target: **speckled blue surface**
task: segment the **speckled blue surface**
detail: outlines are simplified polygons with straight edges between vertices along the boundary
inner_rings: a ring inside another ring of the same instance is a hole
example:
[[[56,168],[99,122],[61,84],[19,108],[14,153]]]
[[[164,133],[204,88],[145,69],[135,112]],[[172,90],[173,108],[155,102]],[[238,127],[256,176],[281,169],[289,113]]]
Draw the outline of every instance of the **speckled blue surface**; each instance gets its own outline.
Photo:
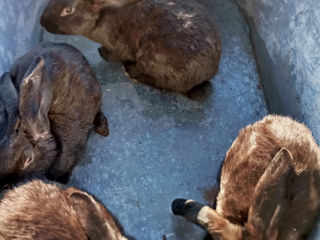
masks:
[[[237,0],[244,10],[252,29],[253,42],[257,53],[258,64],[261,71],[264,84],[269,105],[272,112],[286,114],[306,123],[308,127],[312,130],[317,142],[320,143],[320,129],[319,125],[320,117],[320,0],[292,0],[288,1],[284,0],[275,1],[255,0]]]
[[[38,24],[39,20],[42,10],[45,5],[45,2],[41,0],[1,0],[0,3],[0,68],[0,74],[10,69],[11,65],[16,58],[24,53],[32,46],[38,43],[39,39],[40,25]]]
[[[320,143],[320,129],[319,125],[320,119],[320,12],[320,1],[316,0],[307,0],[303,1],[297,0],[286,1],[286,0],[275,1],[253,0],[236,0],[244,11],[251,26],[253,42],[257,53],[258,64],[261,71],[261,75],[269,105],[271,111],[277,113],[289,115],[305,123],[312,131],[317,142]],[[317,226],[309,239],[320,239],[320,222],[319,220]]]
[[[222,37],[223,51],[219,72],[211,81],[211,87],[206,88],[207,96],[200,101],[192,100],[177,94],[164,93],[133,81],[126,77],[120,63],[107,63],[100,58],[97,51],[98,45],[80,37],[50,35],[44,31],[41,39],[72,43],[86,55],[93,68],[102,86],[103,96],[103,110],[109,119],[110,136],[105,138],[92,133],[83,159],[74,172],[70,184],[87,190],[96,195],[119,219],[127,234],[139,240],[162,240],[164,235],[169,240],[188,240],[201,239],[205,233],[194,225],[178,217],[172,215],[170,207],[172,200],[178,197],[191,198],[205,203],[204,191],[214,186],[217,172],[227,150],[242,127],[263,117],[267,112],[262,91],[258,89],[259,79],[246,23],[232,0],[207,0],[208,8],[215,16]],[[0,63],[1,67],[6,69],[11,61]],[[0,4],[0,12],[4,5],[12,4],[5,0],[5,4]],[[31,32],[25,36],[34,37]],[[21,15],[24,11],[18,10]],[[25,12],[29,9],[24,7]]]

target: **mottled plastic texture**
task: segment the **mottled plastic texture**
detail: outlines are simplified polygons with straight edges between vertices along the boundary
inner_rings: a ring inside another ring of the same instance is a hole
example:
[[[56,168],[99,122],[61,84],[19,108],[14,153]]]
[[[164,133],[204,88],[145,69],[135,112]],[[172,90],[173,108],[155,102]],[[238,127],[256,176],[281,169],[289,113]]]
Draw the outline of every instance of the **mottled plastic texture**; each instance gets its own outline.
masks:
[[[0,6],[0,71],[7,71],[15,58],[23,54],[31,46],[45,40],[71,43],[85,54],[93,68],[102,87],[103,101],[103,111],[108,118],[110,134],[107,139],[91,132],[85,154],[79,165],[75,169],[69,185],[84,189],[96,195],[120,221],[126,233],[140,240],[187,240],[202,239],[205,234],[201,229],[172,214],[171,203],[175,198],[181,197],[206,202],[211,199],[205,199],[206,191],[211,189],[216,183],[216,177],[221,163],[226,152],[241,128],[260,119],[268,113],[250,40],[248,27],[236,4],[231,0],[201,0],[215,17],[222,39],[222,56],[218,73],[205,88],[196,94],[196,101],[182,95],[171,93],[165,93],[127,78],[120,63],[107,63],[98,54],[99,45],[81,37],[52,35],[40,29],[38,19],[45,3],[32,0],[2,0]]]

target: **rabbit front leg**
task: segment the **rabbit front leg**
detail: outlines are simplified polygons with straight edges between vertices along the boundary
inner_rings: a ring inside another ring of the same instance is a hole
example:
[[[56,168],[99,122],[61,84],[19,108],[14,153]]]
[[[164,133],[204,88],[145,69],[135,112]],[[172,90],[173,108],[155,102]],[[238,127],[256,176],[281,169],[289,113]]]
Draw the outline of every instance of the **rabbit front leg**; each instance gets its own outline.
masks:
[[[59,145],[60,151],[60,155],[56,159],[54,163],[46,174],[49,179],[52,180],[58,181],[64,184],[68,182],[71,174],[75,166],[79,161],[84,150],[86,146],[89,128],[80,125],[76,126],[70,126],[70,124],[53,124],[54,134],[55,136],[59,136],[60,141]],[[61,122],[69,122],[67,119]]]
[[[101,110],[96,114],[93,124],[94,124],[94,126],[95,132],[105,137],[109,135],[109,131],[107,118],[106,118]]]
[[[46,174],[46,177],[50,180],[57,181],[61,183],[66,184],[68,183],[73,169],[78,161],[78,160],[73,154],[68,156],[64,153],[62,153],[55,163],[51,168]]]

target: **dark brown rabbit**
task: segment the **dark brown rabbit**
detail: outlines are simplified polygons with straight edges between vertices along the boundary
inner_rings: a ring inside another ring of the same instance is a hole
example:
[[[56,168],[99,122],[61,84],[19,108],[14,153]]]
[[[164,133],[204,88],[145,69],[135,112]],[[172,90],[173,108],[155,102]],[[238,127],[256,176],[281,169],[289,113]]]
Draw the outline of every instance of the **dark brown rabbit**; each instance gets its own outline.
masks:
[[[50,33],[82,35],[103,45],[99,50],[101,56],[108,61],[122,61],[130,77],[144,83],[162,89],[175,92],[186,93],[195,86],[209,80],[217,72],[220,58],[221,46],[220,37],[211,17],[200,3],[194,0],[63,0],[50,0],[41,18],[41,23]]]
[[[6,183],[7,179],[35,174],[44,173],[51,179],[63,182],[67,182],[71,173],[86,145],[89,131],[94,124],[96,131],[104,136],[108,135],[107,121],[100,109],[101,103],[101,89],[88,63],[82,54],[74,48],[65,44],[43,43],[16,61],[11,72],[11,79],[7,73],[2,76],[0,86],[0,110],[2,124],[0,125],[2,136],[0,140],[0,181],[2,185]],[[10,89],[9,93],[6,89]]]
[[[90,194],[75,188],[67,188],[61,185],[53,183],[46,183],[40,180],[32,180],[16,187],[2,192],[2,197],[0,203],[0,239],[40,240],[47,239],[72,240],[127,240],[120,231],[112,216],[104,206],[93,198]]]
[[[172,209],[175,214],[183,216],[188,220],[193,221],[202,226],[210,233],[212,239],[227,240],[291,240],[304,239],[317,221],[319,215],[320,197],[320,152],[319,148],[307,127],[287,117],[271,115],[258,122],[243,129],[228,151],[223,164],[220,186],[220,191],[217,198],[216,210],[191,200],[177,199],[172,203]]]

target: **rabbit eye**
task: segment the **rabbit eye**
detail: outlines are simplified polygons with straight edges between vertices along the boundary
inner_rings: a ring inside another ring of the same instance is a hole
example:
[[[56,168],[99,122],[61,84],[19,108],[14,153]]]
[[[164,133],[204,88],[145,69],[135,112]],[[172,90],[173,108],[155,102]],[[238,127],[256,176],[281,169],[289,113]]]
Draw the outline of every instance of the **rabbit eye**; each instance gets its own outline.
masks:
[[[62,17],[70,15],[74,13],[75,12],[75,8],[71,7],[67,7],[63,9],[60,15]]]

